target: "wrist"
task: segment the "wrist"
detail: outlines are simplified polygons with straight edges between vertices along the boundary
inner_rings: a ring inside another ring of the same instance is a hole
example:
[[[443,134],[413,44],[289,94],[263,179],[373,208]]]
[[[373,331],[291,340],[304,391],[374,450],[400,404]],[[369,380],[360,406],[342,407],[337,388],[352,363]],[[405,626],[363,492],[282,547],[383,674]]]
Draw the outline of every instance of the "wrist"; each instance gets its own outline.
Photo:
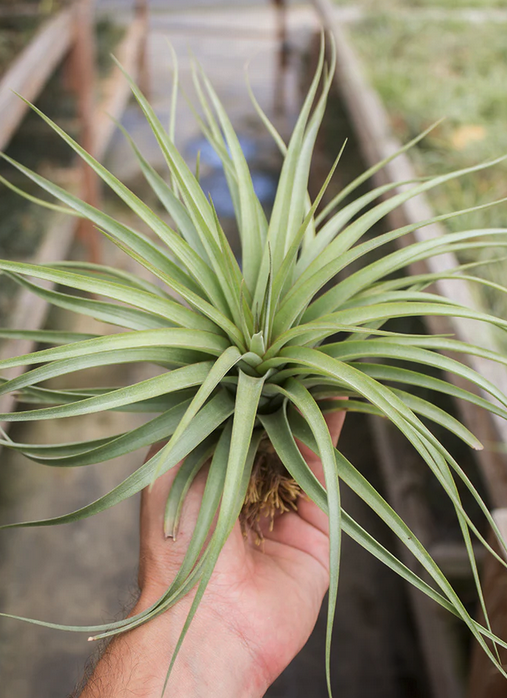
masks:
[[[168,685],[167,694],[174,698],[261,698],[275,677],[268,678],[259,657],[239,634],[235,632],[221,616],[204,603],[199,607],[189,628],[175,662]],[[145,647],[147,672],[152,678],[153,686],[157,685],[160,693],[172,657],[189,611],[193,597],[192,592],[175,606],[128,633],[127,638],[137,648]],[[131,615],[144,611],[156,602],[164,591],[151,588],[143,591]],[[159,698],[159,694],[148,692],[141,694],[143,698]]]

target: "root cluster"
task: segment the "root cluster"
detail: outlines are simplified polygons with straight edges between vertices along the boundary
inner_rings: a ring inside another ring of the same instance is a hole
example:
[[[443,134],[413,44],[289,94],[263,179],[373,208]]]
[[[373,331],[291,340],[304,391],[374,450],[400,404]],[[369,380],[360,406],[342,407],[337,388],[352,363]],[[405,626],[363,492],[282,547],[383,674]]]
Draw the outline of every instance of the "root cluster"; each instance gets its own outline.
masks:
[[[256,543],[260,545],[264,538],[263,530],[273,530],[275,517],[290,510],[297,511],[297,501],[303,491],[287,471],[276,454],[270,442],[266,440],[261,443],[252,472],[240,519],[242,530],[245,537],[252,531],[256,537]]]

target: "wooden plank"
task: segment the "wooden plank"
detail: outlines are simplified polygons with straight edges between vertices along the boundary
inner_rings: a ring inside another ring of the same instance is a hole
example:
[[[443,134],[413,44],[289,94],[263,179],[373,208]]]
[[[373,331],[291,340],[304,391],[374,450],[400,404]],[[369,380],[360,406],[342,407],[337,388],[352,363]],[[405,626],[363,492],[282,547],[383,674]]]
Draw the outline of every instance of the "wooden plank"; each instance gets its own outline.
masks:
[[[90,0],[76,0],[74,19],[74,41],[67,61],[69,82],[77,97],[77,107],[80,123],[79,142],[86,151],[95,156],[95,122],[96,90],[97,84],[95,62],[95,41],[93,8]],[[79,222],[77,233],[86,248],[89,261],[99,264],[101,256],[101,236],[91,221],[83,219]],[[100,207],[100,197],[97,173],[83,160],[79,160],[79,165],[82,178],[82,199],[94,207]]]
[[[0,83],[0,151],[6,147],[28,107],[14,92],[21,94],[30,101],[34,101],[49,78],[70,47],[73,37],[73,8],[61,12],[42,27],[29,44],[18,57],[4,75]]]
[[[491,620],[492,630],[501,638],[507,638],[507,611],[506,607],[507,589],[507,577],[504,567],[497,560],[492,559],[483,576],[484,594],[488,601],[488,610]],[[484,652],[476,645],[472,658],[468,687],[467,698],[507,698],[507,681],[495,668]],[[493,516],[504,539],[507,540],[507,509],[498,509],[493,511]],[[491,536],[490,543],[499,554],[506,554],[500,547],[495,537]],[[505,668],[507,661],[507,650],[498,647],[501,662]]]
[[[370,417],[370,426],[376,442],[376,450],[386,487],[389,501],[425,547],[430,549],[435,537],[435,533],[424,495],[424,465],[418,455],[399,431],[392,424],[376,417]],[[437,604],[409,584],[408,590],[415,618],[421,649],[427,669],[432,698],[464,698],[464,683],[457,670],[457,658],[453,649],[455,645],[449,622]],[[398,553],[402,561],[413,571],[425,579],[425,572],[420,564],[402,543],[398,541]]]
[[[76,228],[77,218],[58,213],[54,218],[51,226],[40,248],[35,262],[41,264],[65,259],[69,252]],[[12,329],[37,330],[43,325],[49,308],[47,302],[31,293],[26,289],[21,289],[17,296],[12,315]],[[0,360],[27,353],[33,351],[35,343],[29,340],[17,339],[3,342],[0,346]],[[10,393],[0,398],[0,412],[5,413],[11,411],[14,407],[16,399],[14,394]],[[25,367],[17,367],[1,372],[5,378],[14,378],[24,373]],[[48,282],[40,281],[40,285],[46,288],[51,288],[55,285]],[[0,423],[2,429],[7,430],[8,423]]]
[[[130,91],[127,83],[119,69],[114,69],[113,73],[105,82],[104,97],[95,112],[95,123],[94,130],[96,141],[95,152],[99,160],[103,157],[116,127],[110,116],[120,117],[128,101]],[[77,227],[78,219],[58,213],[53,219],[49,230],[34,262],[42,264],[66,259]],[[15,301],[15,307],[12,314],[14,329],[36,330],[43,326],[49,309],[48,302],[35,296],[26,289],[21,289]],[[135,74],[142,38],[143,23],[135,20],[132,24],[118,52],[129,72]],[[0,360],[33,351],[35,343],[25,340],[11,340],[0,343]],[[10,412],[14,408],[16,399],[14,395],[8,394],[0,398],[0,413]],[[24,366],[3,372],[4,377],[12,378],[24,372]],[[42,287],[51,288],[55,285],[48,282],[39,282]],[[10,424],[0,422],[0,427],[6,430]],[[72,171],[68,173],[70,180],[75,181],[75,177]]]
[[[99,160],[103,157],[108,144],[117,127],[113,119],[118,119],[123,112],[129,100],[131,93],[127,80],[119,68],[115,66],[108,77],[102,83],[102,92],[103,96],[101,104],[96,113],[95,120],[96,138],[94,147],[95,155]],[[119,61],[128,73],[135,79],[137,78],[142,51],[146,26],[144,19],[137,16],[131,23],[126,35],[115,54]]]
[[[332,32],[337,47],[337,83],[355,127],[365,160],[370,165],[390,156],[402,146],[392,133],[386,112],[378,96],[366,80],[357,57],[336,17],[334,9],[329,0],[312,0],[325,27]],[[499,442],[507,445],[507,423],[501,418],[460,402],[458,408],[470,429],[486,444],[486,448],[477,454],[493,505],[500,508],[507,505],[507,459],[502,450],[489,446]],[[491,335],[485,324],[454,317],[447,322],[442,319],[428,318],[428,323],[432,331],[439,333],[450,331],[463,341],[490,347],[495,345]],[[392,226],[397,227],[422,221],[434,215],[426,197],[418,196],[408,201],[389,217]],[[438,281],[435,285],[440,294],[454,301],[473,307],[477,305],[467,282],[461,279]],[[378,182],[412,180],[416,175],[408,156],[403,154],[387,165],[377,177]],[[507,372],[500,366],[478,357],[470,357],[469,364],[507,394]],[[458,266],[457,258],[450,252],[430,259],[422,265],[418,265],[414,271],[428,270],[434,272],[445,272]],[[442,226],[435,224],[416,230],[411,240],[422,241],[434,238],[444,233]],[[454,382],[461,384],[452,376],[447,376]],[[491,399],[488,393],[483,393],[483,397]],[[407,244],[408,239],[399,244]]]
[[[148,99],[150,96],[150,80],[148,60],[148,53],[147,49],[148,41],[149,11],[149,5],[148,0],[136,0],[135,5],[135,17],[141,27],[141,33],[139,49],[139,55],[137,65],[137,80],[141,90]]]

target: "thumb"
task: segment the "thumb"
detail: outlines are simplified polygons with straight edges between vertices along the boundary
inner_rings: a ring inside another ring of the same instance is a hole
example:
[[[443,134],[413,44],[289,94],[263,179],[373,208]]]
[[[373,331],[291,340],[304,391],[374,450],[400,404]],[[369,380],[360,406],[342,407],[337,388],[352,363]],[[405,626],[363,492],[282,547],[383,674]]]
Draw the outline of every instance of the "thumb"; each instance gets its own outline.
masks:
[[[324,415],[329,431],[333,444],[336,447],[344,423],[346,412],[345,410],[336,410],[338,411],[329,412]],[[342,400],[347,398],[336,398]]]
[[[346,410],[339,410],[335,411],[327,412],[324,416],[333,444],[336,447],[343,425],[345,418]],[[312,468],[319,479],[322,483],[321,472],[322,467],[319,456],[307,446],[298,440],[298,445],[302,455],[307,462]],[[340,397],[335,400],[345,400],[348,398]],[[315,466],[321,466],[316,468]]]

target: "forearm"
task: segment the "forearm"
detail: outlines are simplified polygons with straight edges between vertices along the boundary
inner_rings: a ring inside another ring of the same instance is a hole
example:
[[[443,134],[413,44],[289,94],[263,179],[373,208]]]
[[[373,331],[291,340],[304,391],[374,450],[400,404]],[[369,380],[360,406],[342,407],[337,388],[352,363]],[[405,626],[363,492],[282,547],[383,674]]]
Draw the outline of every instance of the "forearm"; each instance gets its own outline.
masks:
[[[192,624],[173,668],[165,695],[171,698],[262,698],[267,687],[253,657],[238,638],[233,638],[227,630],[201,616],[196,618]],[[168,667],[188,609],[179,609],[177,607],[147,623],[117,637],[111,642],[81,694],[81,698],[118,698],[131,695],[141,698],[161,698]],[[134,610],[133,615],[146,607],[141,600]]]

